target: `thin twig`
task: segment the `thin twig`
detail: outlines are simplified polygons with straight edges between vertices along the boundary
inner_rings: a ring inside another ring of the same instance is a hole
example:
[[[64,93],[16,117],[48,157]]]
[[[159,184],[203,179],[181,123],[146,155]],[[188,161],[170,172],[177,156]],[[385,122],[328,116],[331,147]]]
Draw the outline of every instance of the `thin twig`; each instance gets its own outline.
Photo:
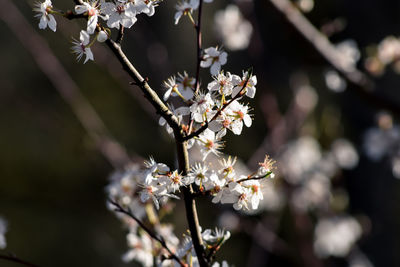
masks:
[[[119,44],[109,38],[106,42],[107,45],[111,50],[120,62],[123,68],[133,79],[136,85],[140,87],[145,96],[148,100],[153,106],[156,110],[156,112],[164,118],[174,131],[175,137],[179,139],[182,135],[181,127],[177,118],[159,97],[155,91],[150,87],[147,81],[143,78],[130,61],[126,56]]]
[[[124,26],[120,25],[120,27],[116,41],[116,43],[121,44],[122,41],[124,36],[124,28],[125,30]]]
[[[186,264],[182,262],[182,260],[178,258],[178,256],[174,253],[171,250],[168,246],[163,238],[158,236],[151,230],[140,220],[133,214],[130,208],[126,209],[123,208],[120,204],[115,201],[111,199],[107,200],[113,205],[115,206],[115,207],[114,211],[122,213],[128,216],[137,222],[140,227],[155,240],[161,244],[168,252],[169,253],[171,258],[178,262],[182,267],[186,267]]]
[[[195,95],[197,95],[199,91],[200,87],[199,79],[200,71],[200,66],[202,59],[202,39],[201,24],[202,12],[203,0],[199,0],[198,16],[197,23],[195,26],[197,38],[197,58],[195,82]]]
[[[38,267],[40,266],[26,261],[19,258],[14,255],[0,255],[0,259],[7,261],[18,263],[25,266],[32,267]]]

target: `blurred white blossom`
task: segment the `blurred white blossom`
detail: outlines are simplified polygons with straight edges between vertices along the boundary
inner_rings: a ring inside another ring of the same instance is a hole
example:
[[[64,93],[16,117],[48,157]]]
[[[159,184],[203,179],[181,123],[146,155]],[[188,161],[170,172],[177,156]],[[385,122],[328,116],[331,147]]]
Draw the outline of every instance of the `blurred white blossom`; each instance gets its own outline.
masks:
[[[7,231],[7,222],[4,218],[0,217],[0,249],[2,249],[6,248],[7,245],[6,241],[5,234]]]
[[[352,71],[355,67],[357,63],[357,62],[360,58],[360,52],[358,48],[357,43],[353,40],[349,39],[336,44],[336,47],[338,59],[342,67],[349,71]]]
[[[239,9],[236,5],[231,4],[227,6],[225,10],[217,11],[214,18],[215,28],[218,35],[222,40],[223,43],[226,48],[233,51],[238,50],[244,49],[248,47],[253,30],[251,23],[245,19],[243,17]]]
[[[344,257],[348,254],[355,243],[360,237],[362,233],[362,229],[359,223],[353,218],[349,216],[344,216],[340,217],[325,218],[320,220],[317,224],[315,229],[314,244],[314,249],[317,255],[323,258],[325,258],[329,256]]]
[[[329,89],[337,93],[345,91],[347,85],[346,81],[335,71],[333,70],[329,70],[324,73],[325,81],[326,84]]]
[[[345,139],[337,139],[332,145],[332,151],[339,166],[344,169],[351,169],[355,167],[358,163],[359,157],[357,152],[353,145],[347,140]]]

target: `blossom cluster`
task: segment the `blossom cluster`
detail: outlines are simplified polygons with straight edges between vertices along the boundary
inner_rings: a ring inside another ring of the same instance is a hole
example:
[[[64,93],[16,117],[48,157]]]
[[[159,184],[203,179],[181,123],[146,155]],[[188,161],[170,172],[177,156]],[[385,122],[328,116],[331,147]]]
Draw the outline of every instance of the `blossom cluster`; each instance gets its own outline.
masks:
[[[172,226],[161,222],[156,212],[168,211],[173,202],[168,200],[181,198],[181,191],[189,191],[192,198],[203,196],[211,196],[213,203],[231,204],[235,210],[253,211],[258,209],[260,202],[263,198],[262,183],[267,178],[273,178],[274,161],[267,157],[253,173],[244,175],[236,170],[237,157],[223,156],[221,150],[224,145],[222,138],[231,132],[235,135],[241,135],[244,126],[250,127],[252,123],[251,107],[241,101],[246,97],[255,98],[257,79],[251,69],[243,71],[241,75],[233,74],[221,68],[227,63],[228,54],[217,46],[204,49],[198,47],[199,53],[196,78],[185,71],[169,78],[164,83],[163,99],[177,119],[178,125],[170,125],[164,116],[160,118],[159,124],[166,127],[167,132],[174,137],[176,130],[171,127],[179,127],[181,138],[185,138],[188,149],[197,148],[201,155],[201,161],[191,162],[189,169],[177,170],[155,160],[151,157],[142,166],[132,165],[112,176],[108,188],[109,206],[124,223],[128,230],[127,241],[130,249],[123,257],[124,261],[136,260],[144,266],[173,266],[180,265],[199,266],[194,245],[190,236],[185,236],[181,242],[173,232]],[[84,57],[84,63],[94,59],[91,47],[96,41],[104,42],[111,38],[111,29],[117,29],[121,37],[124,30],[133,26],[139,14],[154,15],[156,6],[162,1],[155,0],[79,0],[73,11],[61,12],[54,8],[51,0],[46,0],[42,3],[37,3],[35,9],[40,20],[39,29],[49,28],[55,32],[57,24],[54,15],[70,18],[82,18],[86,20],[85,28],[80,31],[79,40],[73,40],[72,50],[77,56],[78,61]],[[204,242],[204,248],[210,256],[230,237],[230,233],[219,229],[199,231],[200,226],[195,227]],[[187,16],[194,25],[198,26],[191,15],[193,11],[199,8],[201,2],[197,0],[184,0],[176,5],[175,24],[179,22],[182,16]],[[200,80],[200,68],[209,68],[210,80],[204,88]],[[226,262],[213,262],[213,267],[228,266]],[[221,158],[216,161],[209,160],[211,154]],[[141,222],[150,225],[152,230],[148,230]],[[175,108],[172,103],[172,97],[179,98],[174,100]],[[204,0],[205,4],[213,0]]]
[[[128,166],[125,171],[114,173],[110,178],[110,183],[107,187],[107,191],[109,198],[114,200],[119,203],[124,208],[132,213],[139,220],[151,224],[156,234],[164,239],[166,244],[175,254],[180,260],[193,266],[199,266],[191,237],[186,234],[180,241],[174,233],[172,224],[162,223],[154,214],[153,205],[147,201],[147,197],[142,197],[145,195],[149,196],[139,181],[145,181],[147,176],[154,176],[150,173],[166,173],[168,169],[165,164],[156,163],[152,158],[145,163],[145,167],[142,169],[135,165]],[[114,213],[124,224],[128,231],[126,238],[129,249],[121,258],[126,262],[134,260],[146,267],[155,266],[177,266],[177,261],[169,258],[169,253],[157,241],[153,240],[147,232],[140,228],[137,222],[129,216],[119,212]],[[218,249],[230,236],[230,232],[222,230],[216,228],[215,230],[206,229],[202,233],[202,238],[206,245],[211,249]],[[165,213],[169,212],[170,208],[161,195],[154,194],[150,194],[155,202],[162,201],[165,205],[159,207]],[[114,210],[115,206],[111,203],[108,203],[110,209]],[[216,267],[220,266],[217,261],[211,266]],[[227,267],[227,263],[223,261],[222,266]],[[135,197],[138,193],[141,197]]]
[[[87,28],[80,31],[80,36],[79,40],[73,40],[73,45],[72,50],[77,56],[78,61],[85,55],[85,63],[89,60],[95,60],[91,48],[95,41],[102,42],[106,41],[111,36],[111,29],[131,28],[137,20],[137,15],[144,14],[151,16],[155,14],[155,7],[159,4],[160,0],[135,0],[137,1],[123,0],[110,1],[102,0],[82,0],[79,5],[74,6],[75,15],[87,18]],[[38,2],[33,10],[37,13],[36,17],[40,18],[39,29],[45,29],[48,27],[55,32],[57,23],[53,15],[58,15],[66,17],[71,16],[71,13],[61,13],[54,8],[51,0],[46,0],[43,2]],[[90,36],[96,32],[96,37],[90,42]],[[99,23],[99,18],[106,22],[106,26]]]

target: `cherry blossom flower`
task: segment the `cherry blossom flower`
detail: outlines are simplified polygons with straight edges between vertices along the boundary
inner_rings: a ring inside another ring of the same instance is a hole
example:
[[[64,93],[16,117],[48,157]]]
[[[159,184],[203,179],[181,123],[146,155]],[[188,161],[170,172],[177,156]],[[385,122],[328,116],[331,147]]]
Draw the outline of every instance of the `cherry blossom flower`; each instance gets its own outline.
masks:
[[[179,174],[176,170],[169,174],[168,173],[166,180],[167,180],[167,184],[166,184],[168,192],[174,193],[179,190],[180,187],[186,185],[185,180],[186,179],[183,179],[182,175]]]
[[[247,180],[249,181],[244,181],[242,184],[242,186],[249,189],[248,200],[248,201],[250,204],[249,209],[256,210],[258,207],[260,202],[263,198],[263,194],[261,188],[260,182],[257,180]]]
[[[222,65],[226,64],[227,60],[227,53],[222,51],[218,50],[218,47],[210,47],[204,50],[204,55],[203,59],[200,64],[201,67],[206,68],[210,67],[210,71],[211,75],[215,76],[220,72],[221,68]]]
[[[194,89],[195,84],[195,80],[193,77],[189,77],[186,71],[185,71],[183,75],[179,73],[178,74],[177,82],[178,88],[178,90],[186,100],[192,99],[194,95],[193,89]]]
[[[108,17],[107,26],[111,28],[115,28],[119,29],[121,24],[124,28],[129,28],[137,21],[136,14],[137,11],[131,1],[126,1],[108,2],[102,2],[101,7],[104,12]]]
[[[40,18],[39,27],[41,29],[46,29],[47,25],[52,31],[56,32],[56,28],[57,24],[55,19],[53,15],[51,13],[53,7],[52,4],[51,0],[44,0],[46,1],[42,3],[38,1],[35,5],[34,11],[40,13],[34,16]]]
[[[189,2],[185,0],[181,2],[179,2],[176,6],[176,8],[177,12],[176,12],[174,17],[175,21],[175,24],[178,24],[180,19],[183,15],[191,14],[193,11],[194,10],[198,8],[199,4],[199,0],[190,0],[190,2]]]
[[[78,15],[79,14],[87,13],[88,17],[87,27],[87,31],[89,34],[93,34],[96,28],[99,16],[105,20],[108,18],[105,16],[100,15],[100,7],[98,1],[99,0],[90,0],[90,4],[89,2],[85,2],[84,1],[82,5],[76,5],[75,7],[75,11]]]
[[[162,175],[166,175],[170,170],[170,168],[166,165],[162,163],[158,163],[153,159],[155,158],[150,157],[149,161],[144,162],[146,169],[143,173],[142,178],[144,180],[140,181],[140,182],[148,185],[152,183],[153,181],[158,179],[158,176]]]
[[[189,181],[193,183],[193,182],[197,185],[201,187],[209,180],[208,174],[209,176],[208,168],[205,164],[197,163],[191,168],[191,170],[188,175],[189,179]]]
[[[85,63],[89,60],[94,60],[93,54],[90,48],[89,41],[90,43],[90,37],[88,33],[86,31],[82,30],[81,29],[80,36],[80,41],[74,40],[73,43],[72,52],[76,54],[77,54],[77,59],[78,61],[83,57],[81,56],[86,55],[86,57],[84,63]]]
[[[150,237],[146,234],[142,234],[139,236],[133,233],[128,233],[127,238],[128,245],[131,249],[127,253],[123,255],[123,262],[129,262],[135,260],[141,263],[145,267],[152,267],[154,263],[153,262],[153,258],[154,258],[153,254],[152,241]]]
[[[207,244],[212,245],[220,245],[230,238],[231,234],[229,231],[222,230],[217,228],[216,227],[214,231],[210,230],[212,229],[207,229],[203,232],[202,233],[202,238]]]
[[[265,176],[269,174],[270,179],[275,177],[274,173],[272,173],[272,171],[275,167],[274,168],[275,161],[271,159],[270,159],[268,155],[266,155],[264,161],[260,163],[259,164],[260,167],[259,168],[257,171],[257,176]]]
[[[170,96],[177,96],[179,93],[178,89],[178,85],[176,81],[176,77],[174,76],[171,77],[166,80],[168,81],[164,81],[163,86],[166,90],[165,94],[164,92],[163,100],[166,101],[168,100]]]
[[[222,141],[219,139],[217,139],[214,132],[208,129],[206,129],[199,137],[197,140],[198,141],[197,143],[201,146],[200,151],[203,155],[203,159],[204,161],[211,152],[217,156],[219,156],[220,151],[218,150],[221,149],[223,145]]]
[[[221,175],[223,175],[223,178],[232,182],[236,174],[235,170],[233,166],[235,165],[237,158],[235,157],[232,161],[232,157],[230,155],[227,160],[224,158],[220,161],[221,169],[217,172]]]
[[[229,72],[226,73],[226,75],[222,72],[216,76],[212,82],[208,84],[207,88],[211,91],[217,91],[220,95],[227,96],[231,95],[232,94],[232,90],[236,85],[240,83],[240,77],[236,75],[233,75]]]
[[[197,95],[196,95],[192,105],[190,107],[191,116],[196,122],[200,123],[205,122],[208,118],[212,117],[207,114],[210,113],[214,105],[214,101],[213,101],[210,93],[205,94],[201,92]]]
[[[248,187],[244,187],[238,183],[234,182],[228,184],[228,186],[231,193],[231,195],[224,202],[228,203],[234,199],[233,203],[235,204],[233,206],[235,210],[240,210],[244,208],[248,211],[249,207],[248,203],[250,200],[251,191]],[[221,202],[223,203],[222,199]]]
[[[230,125],[230,129],[234,134],[239,135],[241,134],[243,123],[249,128],[252,124],[252,120],[249,114],[248,113],[248,106],[242,105],[237,101],[233,101],[230,105],[229,107],[230,115],[234,120]]]
[[[257,83],[257,79],[255,75],[251,75],[249,78],[249,74],[248,72],[244,72],[240,82],[237,83],[235,88],[233,89],[233,93],[231,94],[235,97],[243,88],[243,91],[246,95],[247,96],[251,98],[254,98],[256,92],[256,88],[255,87]],[[245,84],[247,80],[247,84],[245,85]],[[244,89],[243,86],[245,86],[246,87]]]

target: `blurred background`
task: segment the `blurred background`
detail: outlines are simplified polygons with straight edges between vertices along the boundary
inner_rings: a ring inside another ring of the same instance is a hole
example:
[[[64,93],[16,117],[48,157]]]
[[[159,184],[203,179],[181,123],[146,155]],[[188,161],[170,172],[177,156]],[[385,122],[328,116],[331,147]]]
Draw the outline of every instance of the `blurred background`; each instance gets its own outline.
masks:
[[[227,135],[225,152],[236,156],[251,170],[255,170],[266,153],[277,161],[278,175],[265,189],[264,200],[259,211],[250,215],[235,212],[230,206],[214,205],[207,198],[199,202],[199,215],[202,226],[210,228],[217,224],[233,233],[216,258],[238,266],[342,266],[361,267],[400,266],[399,200],[400,192],[400,129],[398,125],[400,110],[400,41],[396,38],[400,30],[400,2],[393,0],[382,1],[306,0],[241,0],[233,1],[217,0],[203,7],[203,48],[219,45],[229,54],[225,70],[238,74],[252,66],[258,80],[256,98],[248,100],[255,118],[252,127],[244,129],[241,136]],[[98,43],[93,46],[95,62],[77,63],[71,52],[71,37],[77,39],[85,21],[73,21],[57,18],[57,32],[39,30],[32,9],[35,2],[28,0],[2,0],[0,15],[1,48],[0,85],[0,216],[8,221],[7,244],[3,254],[10,252],[41,266],[136,266],[135,263],[122,263],[121,256],[127,249],[124,229],[112,213],[107,210],[105,189],[109,175],[125,160],[125,151],[135,161],[139,162],[151,155],[159,162],[174,166],[174,144],[164,130],[158,126],[158,118],[135,86],[129,85],[130,81],[106,47]],[[195,32],[186,16],[174,26],[175,1],[166,1],[157,8],[154,17],[139,16],[136,24],[125,34],[123,48],[138,70],[149,79],[150,85],[163,95],[161,83],[170,76],[184,70],[193,75],[196,67]],[[184,232],[186,226],[179,207],[168,219],[176,224],[178,233]],[[53,1],[53,5],[62,10],[73,9],[73,1]],[[201,69],[202,85],[209,83],[208,69]],[[19,266],[1,260],[0,266]],[[307,32],[316,39],[307,40]],[[317,46],[327,40],[331,41],[327,45]]]

